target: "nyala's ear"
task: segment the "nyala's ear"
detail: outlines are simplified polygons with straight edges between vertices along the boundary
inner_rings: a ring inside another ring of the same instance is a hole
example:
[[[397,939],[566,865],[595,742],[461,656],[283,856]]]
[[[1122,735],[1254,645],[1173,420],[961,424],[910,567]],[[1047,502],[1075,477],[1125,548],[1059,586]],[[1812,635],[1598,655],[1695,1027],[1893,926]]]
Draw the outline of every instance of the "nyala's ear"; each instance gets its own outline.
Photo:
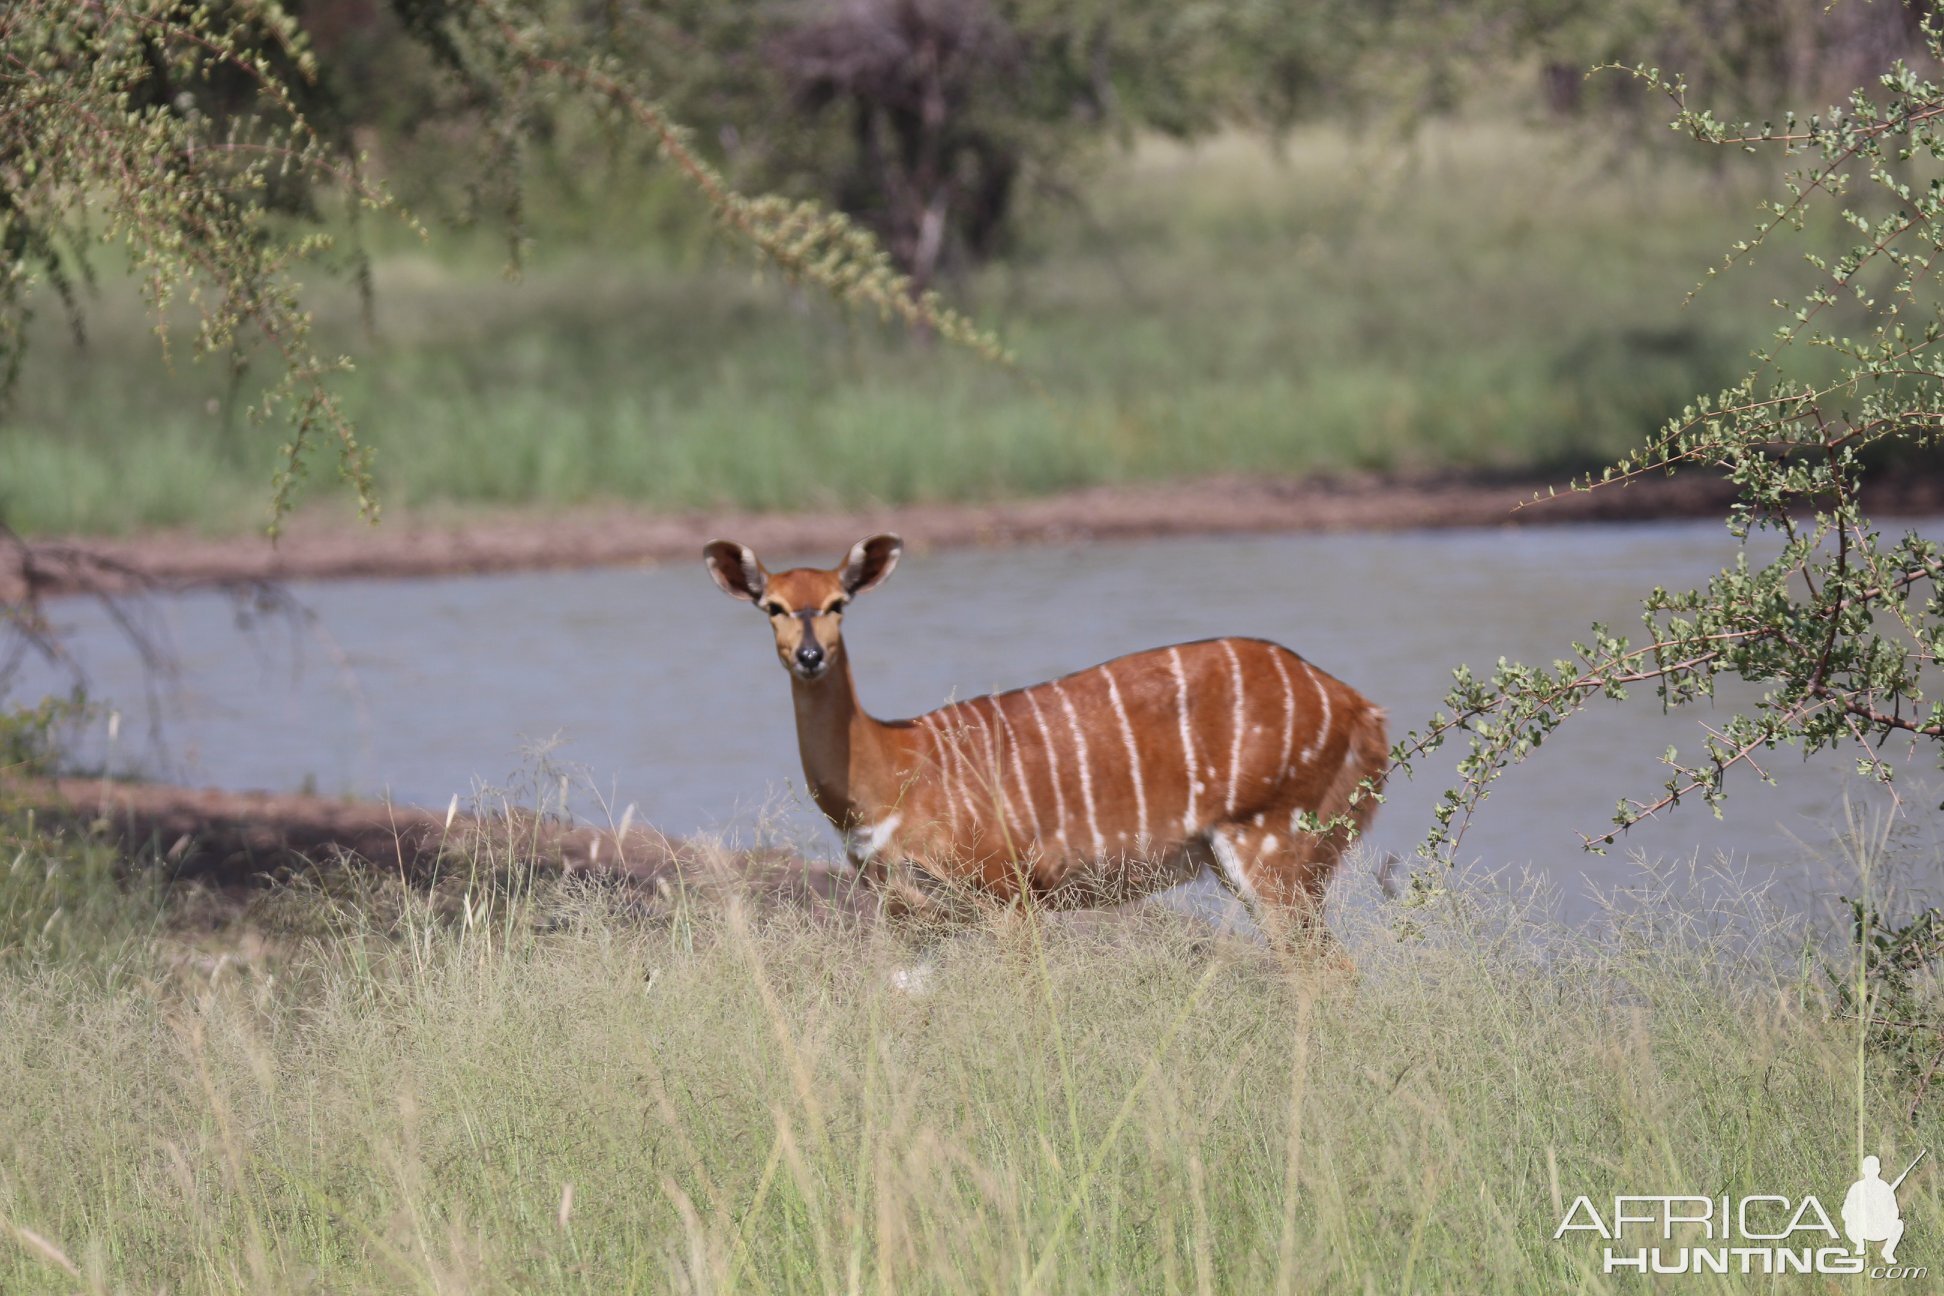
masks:
[[[842,585],[847,594],[855,596],[873,588],[889,576],[896,566],[902,550],[902,540],[894,534],[881,534],[860,541],[851,548],[838,573]]]
[[[710,541],[704,548],[705,564],[716,584],[729,596],[753,603],[761,601],[767,582],[767,574],[751,549],[736,542],[718,539]]]

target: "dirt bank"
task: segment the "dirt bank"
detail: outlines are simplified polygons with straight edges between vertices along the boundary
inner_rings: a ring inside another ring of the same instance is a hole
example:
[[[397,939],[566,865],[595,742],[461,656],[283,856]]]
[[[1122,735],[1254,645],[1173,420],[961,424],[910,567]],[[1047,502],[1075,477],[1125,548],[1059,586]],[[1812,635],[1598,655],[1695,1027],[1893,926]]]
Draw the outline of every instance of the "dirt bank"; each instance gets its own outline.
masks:
[[[798,514],[702,513],[659,515],[604,508],[551,516],[484,516],[451,522],[394,516],[375,528],[309,516],[298,519],[275,548],[259,536],[212,538],[182,534],[35,542],[31,561],[0,550],[0,601],[18,601],[32,586],[40,594],[73,593],[94,583],[122,589],[145,582],[173,588],[237,580],[423,576],[693,560],[708,536],[729,535],[767,553],[834,558],[855,539],[876,530],[898,530],[915,548],[1177,535],[1556,524],[1586,521],[1718,516],[1730,495],[1725,483],[1691,475],[1550,498],[1520,507],[1549,488],[1545,479],[1439,479],[1351,478],[1278,481],[1225,477],[1184,484],[1090,489],[1047,498],[989,504],[931,504]],[[1885,515],[1944,512],[1944,480],[1914,477],[1877,482],[1871,506]]]
[[[774,850],[734,852],[665,836],[645,826],[622,832],[536,819],[519,809],[483,816],[437,812],[386,803],[259,792],[236,792],[88,778],[26,779],[0,779],[0,808],[33,812],[40,823],[109,838],[132,859],[165,860],[174,878],[228,888],[253,885],[289,869],[348,861],[423,880],[452,857],[494,868],[522,860],[549,869],[597,874],[665,894],[669,887],[733,887],[741,896],[814,908],[855,909],[869,899],[856,893],[850,872]]]

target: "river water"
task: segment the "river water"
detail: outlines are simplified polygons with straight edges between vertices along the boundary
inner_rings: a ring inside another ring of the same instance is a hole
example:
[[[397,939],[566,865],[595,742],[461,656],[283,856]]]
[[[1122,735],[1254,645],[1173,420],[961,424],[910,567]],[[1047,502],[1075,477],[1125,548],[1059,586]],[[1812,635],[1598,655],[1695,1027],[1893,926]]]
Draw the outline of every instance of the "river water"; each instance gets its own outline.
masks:
[[[77,754],[86,763],[214,786],[379,795],[437,808],[491,786],[527,796],[558,767],[572,771],[573,806],[594,819],[634,812],[666,832],[778,838],[834,854],[834,837],[801,793],[787,683],[760,613],[720,596],[698,561],[661,567],[431,579],[297,583],[291,592],[316,615],[312,627],[239,630],[227,600],[203,591],[162,600],[154,610],[181,670],[155,682],[100,608],[75,599],[55,607],[98,701],[124,713],[112,743],[104,720],[90,725]],[[908,554],[898,572],[846,617],[846,639],[865,706],[884,718],[918,713],[950,699],[1046,679],[1128,651],[1217,634],[1259,635],[1288,645],[1388,708],[1395,737],[1431,716],[1458,662],[1486,671],[1500,657],[1551,662],[1598,619],[1637,629],[1637,598],[1654,585],[1699,582],[1734,557],[1734,542],[1717,522],[1124,541]],[[1849,880],[1841,843],[1846,810],[1878,813],[1886,799],[1848,774],[1849,760],[1769,753],[1773,787],[1740,770],[1721,821],[1697,803],[1636,829],[1607,857],[1583,854],[1577,833],[1604,831],[1620,794],[1652,798],[1666,775],[1657,758],[1669,744],[1691,752],[1724,709],[1664,715],[1649,694],[1577,716],[1528,764],[1508,772],[1462,844],[1465,857],[1553,877],[1569,893],[1634,885],[1646,860],[1727,861],[1745,877],[1824,897]],[[1446,758],[1395,784],[1371,837],[1378,850],[1408,853],[1421,837],[1452,762]],[[1905,852],[1938,867],[1937,779],[1918,762],[1906,791]],[[763,554],[770,568],[838,556]],[[14,690],[31,698],[56,678],[34,673]],[[159,725],[149,725],[151,686],[160,700]]]

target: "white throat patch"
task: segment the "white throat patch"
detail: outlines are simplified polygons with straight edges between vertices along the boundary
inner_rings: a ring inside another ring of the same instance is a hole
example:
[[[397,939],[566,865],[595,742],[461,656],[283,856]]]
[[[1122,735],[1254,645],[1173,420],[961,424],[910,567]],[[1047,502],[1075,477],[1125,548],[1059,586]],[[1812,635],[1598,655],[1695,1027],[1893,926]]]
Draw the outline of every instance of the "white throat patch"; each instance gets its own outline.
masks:
[[[894,813],[875,824],[862,826],[844,833],[847,854],[860,861],[869,860],[885,849],[902,821],[902,813]]]

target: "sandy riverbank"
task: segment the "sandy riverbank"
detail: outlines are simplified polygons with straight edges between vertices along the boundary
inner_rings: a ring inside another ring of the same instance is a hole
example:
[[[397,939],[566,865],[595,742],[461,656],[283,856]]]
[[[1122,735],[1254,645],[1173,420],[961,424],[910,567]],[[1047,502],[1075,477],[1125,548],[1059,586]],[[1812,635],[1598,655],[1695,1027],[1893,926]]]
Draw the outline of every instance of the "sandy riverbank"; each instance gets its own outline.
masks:
[[[1718,516],[1730,495],[1721,481],[1688,476],[1546,498],[1550,483],[1538,478],[1452,479],[1339,478],[1284,481],[1224,478],[1181,484],[1092,489],[1043,498],[984,504],[941,503],[789,514],[724,511],[658,515],[613,508],[544,516],[520,514],[388,518],[378,527],[312,515],[296,519],[276,546],[259,535],[212,537],[183,533],[35,539],[30,562],[0,553],[0,601],[19,601],[31,586],[42,596],[148,584],[169,588],[263,579],[388,578],[620,565],[695,558],[709,536],[730,535],[766,553],[835,557],[856,538],[880,530],[898,531],[915,549],[1154,536],[1524,525]],[[1879,482],[1874,507],[1884,514],[1944,512],[1944,480],[1914,479]]]

